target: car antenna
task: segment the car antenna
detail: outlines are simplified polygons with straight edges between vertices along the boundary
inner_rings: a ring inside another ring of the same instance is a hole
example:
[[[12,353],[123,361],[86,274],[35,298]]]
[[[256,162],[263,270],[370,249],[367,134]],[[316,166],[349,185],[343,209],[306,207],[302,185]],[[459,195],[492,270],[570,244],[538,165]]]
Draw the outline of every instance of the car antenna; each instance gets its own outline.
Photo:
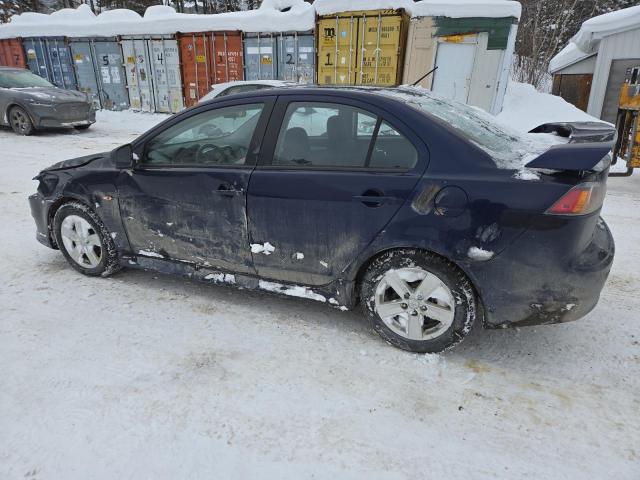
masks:
[[[415,86],[427,77],[436,71],[439,67],[440,66],[435,66],[433,69],[428,72],[423,76],[418,79],[417,81],[412,84],[412,86]]]

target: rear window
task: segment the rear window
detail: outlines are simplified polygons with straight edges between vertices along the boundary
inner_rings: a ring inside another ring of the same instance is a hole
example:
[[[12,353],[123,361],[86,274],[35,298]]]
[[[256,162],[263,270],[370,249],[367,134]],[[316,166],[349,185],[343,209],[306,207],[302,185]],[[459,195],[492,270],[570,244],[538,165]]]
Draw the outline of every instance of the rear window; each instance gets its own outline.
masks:
[[[492,157],[498,168],[520,170],[525,164],[534,159],[558,141],[550,139],[548,135],[537,135],[534,139],[499,124],[493,116],[478,108],[472,107],[458,102],[445,99],[423,89],[403,87],[396,90],[379,90],[380,94],[400,99],[411,106],[434,116],[445,122],[462,136],[483,150]]]

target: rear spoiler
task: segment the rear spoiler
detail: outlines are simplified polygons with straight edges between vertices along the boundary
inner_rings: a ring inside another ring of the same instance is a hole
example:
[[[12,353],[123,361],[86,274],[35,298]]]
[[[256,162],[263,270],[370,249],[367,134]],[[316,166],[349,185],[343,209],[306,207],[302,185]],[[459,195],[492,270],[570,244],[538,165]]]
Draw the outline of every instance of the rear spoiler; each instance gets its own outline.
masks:
[[[526,165],[527,168],[532,168],[567,171],[602,171],[610,166],[612,157],[611,152],[614,143],[609,141],[608,142],[590,143],[572,143],[554,146]]]
[[[595,121],[593,122],[567,122],[549,123],[543,124],[533,129],[528,133],[541,133],[554,134],[569,139],[570,143],[599,142],[597,143],[608,142],[615,143],[617,136],[616,127],[608,123]]]

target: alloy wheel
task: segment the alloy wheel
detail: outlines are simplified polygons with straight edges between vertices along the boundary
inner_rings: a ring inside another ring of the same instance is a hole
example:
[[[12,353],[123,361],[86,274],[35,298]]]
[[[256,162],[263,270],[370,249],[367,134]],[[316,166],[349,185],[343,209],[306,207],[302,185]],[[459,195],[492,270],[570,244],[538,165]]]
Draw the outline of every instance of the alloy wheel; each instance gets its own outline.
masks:
[[[10,118],[11,125],[14,130],[22,134],[26,133],[30,128],[30,121],[26,114],[20,109],[15,108],[11,111]]]
[[[374,298],[376,312],[387,327],[400,336],[410,340],[421,341],[436,338],[448,330],[453,323],[455,316],[455,299],[449,287],[438,277],[434,274],[421,268],[414,267],[389,270],[382,277],[377,286]]]

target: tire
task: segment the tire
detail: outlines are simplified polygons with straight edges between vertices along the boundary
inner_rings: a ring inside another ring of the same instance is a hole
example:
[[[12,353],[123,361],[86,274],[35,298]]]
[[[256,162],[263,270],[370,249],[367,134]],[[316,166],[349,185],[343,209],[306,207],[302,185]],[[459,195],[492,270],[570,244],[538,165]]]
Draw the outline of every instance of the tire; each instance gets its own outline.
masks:
[[[29,115],[22,107],[15,106],[10,109],[8,113],[8,117],[9,123],[14,132],[19,135],[28,136],[32,134],[35,130],[33,123]]]
[[[433,253],[409,249],[387,251],[375,258],[368,267],[360,284],[360,295],[362,306],[374,329],[381,337],[393,346],[416,353],[439,353],[452,348],[463,340],[474,324],[478,309],[478,301],[470,281],[454,264]]]
[[[91,124],[87,125],[83,125],[75,126],[74,128],[77,130],[83,131],[89,129],[91,126]]]
[[[56,212],[53,221],[54,233],[57,245],[70,265],[79,272],[85,275],[106,277],[116,272],[121,268],[118,262],[118,257],[116,248],[112,238],[97,214],[84,204],[77,202],[71,202],[61,206]]]

